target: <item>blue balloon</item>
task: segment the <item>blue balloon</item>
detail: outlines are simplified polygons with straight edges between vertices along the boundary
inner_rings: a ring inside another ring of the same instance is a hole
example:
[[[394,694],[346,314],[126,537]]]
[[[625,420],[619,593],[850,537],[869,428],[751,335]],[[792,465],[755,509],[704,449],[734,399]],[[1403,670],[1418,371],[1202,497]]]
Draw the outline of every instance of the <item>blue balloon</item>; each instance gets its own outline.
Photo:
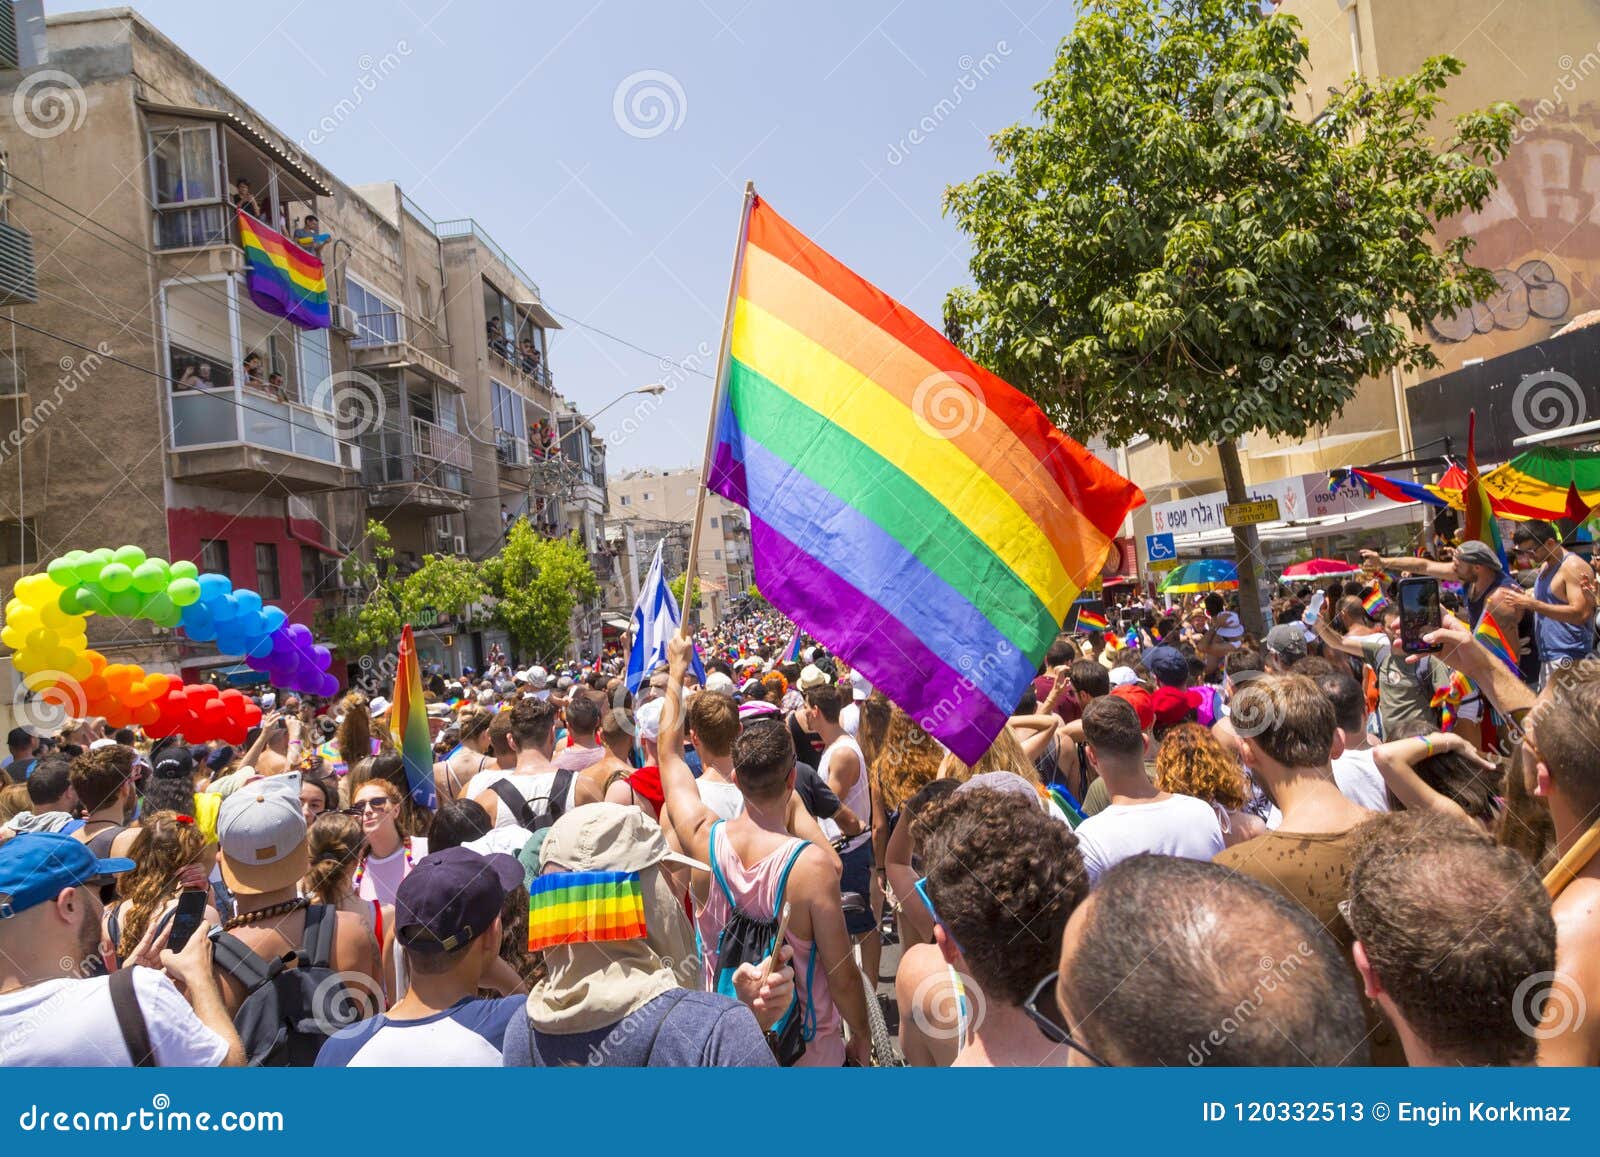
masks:
[[[248,649],[247,653],[249,657],[265,660],[274,653],[271,638],[267,637],[261,639]]]
[[[204,601],[211,611],[214,620],[220,623],[233,620],[238,616],[239,608],[234,596],[229,593]]]
[[[239,604],[239,612],[234,620],[235,628],[248,637],[255,639],[265,638],[267,634],[263,629],[262,617],[259,611],[250,609],[241,600]]]
[[[196,627],[211,628],[214,622],[214,618],[208,605],[203,602],[196,602],[182,609],[180,625],[191,634]]]
[[[214,625],[208,620],[202,623],[184,624],[184,630],[190,639],[197,642],[210,642],[216,638],[216,630]]]
[[[280,607],[270,606],[263,609],[262,616],[266,632],[275,633],[287,622],[287,615]]]
[[[227,594],[231,591],[231,582],[226,576],[212,572],[200,574],[197,579],[201,592],[201,601],[208,601]]]
[[[261,597],[257,592],[247,589],[238,589],[233,592],[233,597],[242,614],[249,612],[260,612],[263,605]]]

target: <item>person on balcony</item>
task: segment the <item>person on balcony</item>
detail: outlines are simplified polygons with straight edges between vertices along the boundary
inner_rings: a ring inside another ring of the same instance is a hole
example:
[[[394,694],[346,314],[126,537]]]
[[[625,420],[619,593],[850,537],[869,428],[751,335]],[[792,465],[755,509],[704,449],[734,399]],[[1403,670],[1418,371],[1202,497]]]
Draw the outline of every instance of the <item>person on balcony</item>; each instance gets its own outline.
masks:
[[[487,338],[489,346],[493,351],[509,361],[509,356],[511,347],[506,339],[501,319],[497,317],[491,317],[487,324]]]
[[[231,201],[235,208],[243,211],[258,219],[264,220],[265,216],[258,200],[251,190],[250,181],[240,178],[235,185],[235,190],[231,197]]]
[[[531,340],[524,338],[519,345],[519,360],[522,370],[529,374],[537,374],[539,368],[540,358],[538,350]]]
[[[222,384],[213,379],[211,362],[201,359],[187,363],[176,385],[181,388],[214,389]]]
[[[253,388],[262,389],[264,385],[262,370],[262,355],[258,352],[251,352],[245,356],[243,367],[245,374],[245,384]]]
[[[301,222],[294,232],[293,239],[296,244],[320,258],[324,247],[331,241],[331,234],[322,231],[317,217],[309,213]]]
[[[266,393],[276,401],[286,403],[288,400],[282,374],[274,370],[268,377],[266,389]]]

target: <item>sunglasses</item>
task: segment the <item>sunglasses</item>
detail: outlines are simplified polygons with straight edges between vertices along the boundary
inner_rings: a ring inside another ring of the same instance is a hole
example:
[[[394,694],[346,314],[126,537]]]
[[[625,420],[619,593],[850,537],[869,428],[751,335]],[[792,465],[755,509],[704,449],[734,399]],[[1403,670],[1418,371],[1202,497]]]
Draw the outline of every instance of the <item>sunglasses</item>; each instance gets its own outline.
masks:
[[[1059,970],[1050,973],[1038,983],[1023,1004],[1023,1009],[1045,1036],[1054,1043],[1065,1046],[1077,1052],[1094,1065],[1101,1067],[1113,1067],[1106,1061],[1074,1039],[1070,1032],[1038,1008],[1038,1001],[1048,992],[1053,992],[1059,977]]]
[[[358,817],[370,810],[381,812],[389,808],[391,802],[386,799],[374,799],[376,800],[357,801],[344,810],[347,815]]]
[[[930,915],[937,926],[943,928],[958,951],[963,951],[952,930],[940,917],[926,889],[926,876],[915,883],[914,889],[927,908]]]

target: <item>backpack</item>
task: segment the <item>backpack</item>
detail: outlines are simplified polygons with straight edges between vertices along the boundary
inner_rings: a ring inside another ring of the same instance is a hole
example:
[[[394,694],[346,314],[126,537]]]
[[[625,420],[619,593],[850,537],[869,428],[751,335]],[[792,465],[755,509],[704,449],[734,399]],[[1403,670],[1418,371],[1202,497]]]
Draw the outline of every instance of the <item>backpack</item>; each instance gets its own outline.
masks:
[[[570,770],[556,770],[547,799],[547,808],[543,817],[535,816],[534,802],[524,798],[507,779],[498,780],[491,785],[491,789],[517,818],[519,825],[531,832],[536,832],[551,825],[564,814],[566,799],[576,773]]]
[[[717,941],[718,965],[713,988],[717,992],[738,1000],[733,978],[740,964],[749,963],[758,967],[773,953],[789,874],[808,844],[798,838],[780,876],[772,917],[761,920],[742,910],[736,902],[719,865],[716,850],[717,830],[725,821],[716,821],[709,830],[708,857],[716,882],[726,898],[732,912]],[[780,1067],[791,1067],[805,1054],[807,1043],[815,1036],[816,1018],[811,993],[817,954],[814,942],[806,972],[807,1003],[804,1012],[799,1009],[797,992],[783,1017],[766,1033]]]
[[[289,956],[268,962],[248,948],[241,940],[226,932],[213,933],[214,963],[243,985],[247,993],[233,1019],[251,1067],[311,1067],[328,1036],[361,1020],[364,1010],[361,990],[350,988],[343,976],[333,972],[330,966],[337,912],[332,905],[309,905],[305,910],[304,942],[295,954],[297,967],[286,967]]]

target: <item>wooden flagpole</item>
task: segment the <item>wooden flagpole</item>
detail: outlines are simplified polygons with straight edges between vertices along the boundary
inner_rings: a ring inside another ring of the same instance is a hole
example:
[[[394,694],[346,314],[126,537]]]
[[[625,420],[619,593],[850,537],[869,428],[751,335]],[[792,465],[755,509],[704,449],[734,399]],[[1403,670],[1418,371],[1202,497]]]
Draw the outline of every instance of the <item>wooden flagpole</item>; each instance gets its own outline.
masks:
[[[716,430],[724,396],[731,350],[732,328],[750,218],[756,194],[753,182],[746,181],[739,228],[726,300],[723,330],[717,361],[714,387],[704,451],[700,484],[696,501],[686,566],[680,634],[688,635],[693,614],[693,603],[701,528],[708,491],[707,483],[716,441]]]

